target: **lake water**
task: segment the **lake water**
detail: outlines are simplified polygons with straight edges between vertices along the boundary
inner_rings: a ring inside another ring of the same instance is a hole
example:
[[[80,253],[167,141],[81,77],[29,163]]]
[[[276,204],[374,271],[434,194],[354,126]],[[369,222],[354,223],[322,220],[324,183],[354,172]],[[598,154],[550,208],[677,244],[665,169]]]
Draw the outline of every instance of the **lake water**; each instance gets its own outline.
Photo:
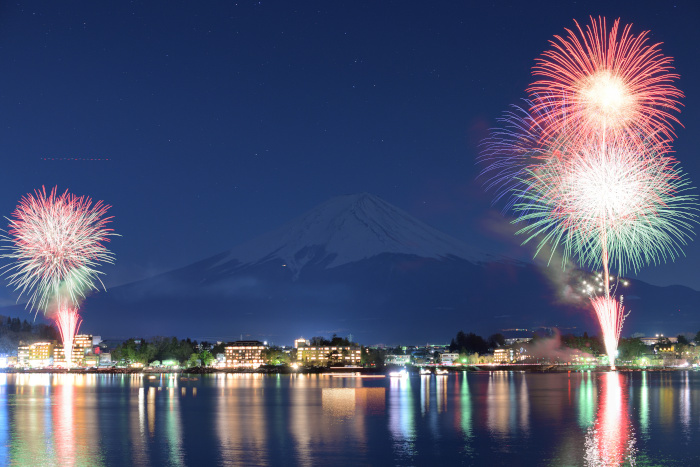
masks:
[[[341,378],[324,375],[208,375],[185,381],[175,374],[150,379],[141,375],[0,374],[0,465],[57,465],[114,466],[137,465],[504,465],[630,465],[647,466],[700,465],[700,372],[576,373],[463,372],[442,376],[373,379]]]

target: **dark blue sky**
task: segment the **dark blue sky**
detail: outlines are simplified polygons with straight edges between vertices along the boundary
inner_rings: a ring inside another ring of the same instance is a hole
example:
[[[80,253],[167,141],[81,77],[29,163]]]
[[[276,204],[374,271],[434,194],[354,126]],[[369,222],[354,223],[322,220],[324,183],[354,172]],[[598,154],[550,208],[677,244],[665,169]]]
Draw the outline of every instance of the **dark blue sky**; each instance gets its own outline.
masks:
[[[106,268],[108,284],[118,284],[186,264],[224,250],[276,226],[335,195],[366,191],[377,195],[451,235],[515,256],[526,257],[531,253],[508,235],[500,243],[488,228],[498,217],[476,179],[478,143],[506,107],[524,97],[534,59],[547,47],[547,39],[593,14],[635,23],[634,31],[651,30],[651,40],[663,42],[663,52],[674,57],[686,97],[675,149],[695,185],[700,181],[700,27],[700,7],[694,2],[455,2],[182,2],[173,0],[141,2],[40,2],[0,3],[0,141],[4,161],[0,175],[0,212],[8,216],[22,194],[44,185],[64,188],[113,204],[114,228],[123,236],[112,243],[118,264]],[[688,258],[673,265],[646,269],[640,277],[656,284],[682,283],[700,289],[700,243],[687,248]],[[50,161],[52,157],[98,158],[110,160]]]

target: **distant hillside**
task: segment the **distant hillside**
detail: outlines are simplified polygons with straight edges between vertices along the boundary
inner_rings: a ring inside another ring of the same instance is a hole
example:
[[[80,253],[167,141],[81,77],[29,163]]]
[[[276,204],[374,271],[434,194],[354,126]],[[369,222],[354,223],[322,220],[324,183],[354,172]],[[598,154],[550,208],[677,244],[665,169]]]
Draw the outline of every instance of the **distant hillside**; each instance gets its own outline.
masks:
[[[16,355],[18,346],[22,343],[26,345],[42,341],[61,340],[58,331],[54,326],[43,323],[32,323],[26,319],[22,320],[16,317],[11,317],[0,315],[0,354]]]
[[[145,335],[174,335],[211,340],[229,340],[243,336],[289,344],[294,337],[351,333],[362,343],[447,342],[459,328],[487,335],[501,329],[557,326],[565,330],[597,332],[597,326],[585,300],[562,302],[562,280],[550,278],[559,273],[551,268],[546,276],[539,267],[479,251],[466,243],[442,233],[375,196],[366,193],[333,198],[279,228],[225,252],[171,272],[91,296],[83,306],[83,315],[88,323],[93,313],[104,328],[99,332],[106,337]],[[626,305],[633,310],[626,324],[624,332],[665,333],[700,330],[700,292],[681,286],[663,288],[632,280],[624,292]]]

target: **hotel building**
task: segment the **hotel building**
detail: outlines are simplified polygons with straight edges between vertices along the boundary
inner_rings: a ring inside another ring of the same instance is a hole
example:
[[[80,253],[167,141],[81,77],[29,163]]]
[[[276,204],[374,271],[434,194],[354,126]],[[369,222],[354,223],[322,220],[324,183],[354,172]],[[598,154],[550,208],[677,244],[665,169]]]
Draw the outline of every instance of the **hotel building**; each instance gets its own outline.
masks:
[[[308,346],[310,345],[310,341],[302,337],[297,339],[294,342],[294,348],[296,349],[300,347],[301,346]]]
[[[241,368],[254,369],[259,367],[264,363],[262,353],[268,347],[261,342],[257,341],[237,341],[230,344],[225,347],[225,367],[230,368]]]
[[[329,364],[336,364],[359,365],[361,362],[361,350],[359,346],[299,346],[297,349],[297,363],[302,364],[321,366],[325,366]]]
[[[75,336],[73,343],[73,352],[74,356],[77,354],[81,356],[81,357],[91,352],[92,352],[93,342],[93,336],[83,334]]]
[[[53,357],[54,343],[50,342],[39,342],[29,346],[28,362],[30,367],[39,368],[50,366],[53,364]]]
[[[74,337],[71,361],[73,366],[85,366],[85,360],[86,356],[92,354],[93,336],[82,334]],[[60,366],[65,367],[66,365],[64,349],[63,345],[55,347],[54,364],[56,366]]]
[[[513,348],[499,348],[494,350],[493,359],[493,363],[497,364],[504,363],[511,363],[515,360],[515,356]]]
[[[18,348],[17,367],[22,368],[29,366],[29,346],[19,346]]]

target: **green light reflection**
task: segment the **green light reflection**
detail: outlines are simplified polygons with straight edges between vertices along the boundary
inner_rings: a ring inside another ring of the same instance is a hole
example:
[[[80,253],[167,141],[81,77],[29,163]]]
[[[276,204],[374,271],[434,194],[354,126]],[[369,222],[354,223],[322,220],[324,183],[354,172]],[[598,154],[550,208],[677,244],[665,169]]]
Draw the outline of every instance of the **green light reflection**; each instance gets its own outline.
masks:
[[[472,413],[471,400],[467,375],[467,372],[462,372],[462,383],[460,389],[460,425],[464,436],[467,440],[472,437]]]
[[[590,372],[583,374],[579,390],[579,411],[578,422],[581,427],[586,428],[593,424],[595,415],[596,397],[595,389]]]
[[[649,394],[647,376],[647,371],[642,371],[642,380],[640,392],[640,423],[641,431],[643,435],[647,435],[649,428]]]

